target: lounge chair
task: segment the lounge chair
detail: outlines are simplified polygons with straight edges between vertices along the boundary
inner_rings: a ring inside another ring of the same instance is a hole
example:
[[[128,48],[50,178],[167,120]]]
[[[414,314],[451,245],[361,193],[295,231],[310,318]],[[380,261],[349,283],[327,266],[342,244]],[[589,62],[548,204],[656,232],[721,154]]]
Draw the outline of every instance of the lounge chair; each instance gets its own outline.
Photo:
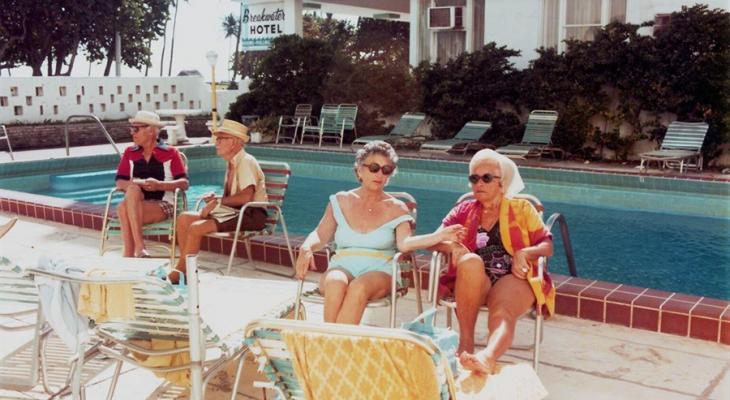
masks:
[[[553,133],[558,117],[557,111],[543,110],[535,110],[530,113],[526,126],[524,134],[521,142],[517,144],[513,144],[496,149],[497,152],[508,156],[524,157],[535,156],[539,157],[546,153],[555,156],[559,154],[562,158],[564,154],[563,150],[554,147],[550,147]]]
[[[652,151],[640,154],[641,162],[640,167],[643,172],[645,161],[648,165],[651,161],[655,161],[662,167],[678,167],[681,174],[685,168],[691,168],[701,171],[703,162],[701,150],[708,128],[708,124],[701,122],[695,123],[674,121],[669,126],[666,133],[659,150]]]
[[[8,149],[8,152],[10,156],[11,160],[14,160],[14,156],[10,140],[5,125],[0,125],[0,130],[1,128],[3,132],[4,133],[0,134],[0,141],[6,141]]]
[[[425,114],[421,113],[405,113],[400,119],[388,135],[374,135],[361,137],[353,141],[352,145],[363,145],[373,141],[380,140],[385,141],[395,146],[401,141],[415,138],[418,128],[425,119]]]
[[[287,163],[279,162],[260,161],[259,163],[265,176],[266,191],[269,202],[249,202],[241,207],[238,218],[236,232],[218,232],[209,234],[208,236],[226,239],[233,239],[226,271],[226,275],[230,274],[234,258],[238,248],[237,244],[239,240],[244,243],[248,259],[255,269],[259,269],[253,261],[251,247],[251,238],[258,236],[270,236],[274,234],[277,225],[281,225],[292,267],[295,263],[294,254],[291,246],[284,216],[282,210],[289,179],[291,175],[291,168]],[[261,230],[253,231],[244,231],[240,230],[245,209],[249,207],[258,207],[267,208],[268,216],[265,227]],[[198,199],[195,207],[197,211],[202,205],[202,199]],[[276,271],[264,270],[271,273],[282,274]],[[286,276],[293,276],[293,271]]]
[[[294,115],[288,116],[280,116],[275,142],[278,144],[280,138],[284,137],[282,133],[285,135],[288,129],[293,128],[292,143],[295,143],[297,136],[297,132],[301,126],[302,130],[304,126],[308,124],[311,117],[312,108],[312,104],[297,104],[295,110]]]
[[[340,399],[355,398],[354,394],[362,394],[356,398],[381,399],[456,399],[456,390],[452,374],[445,356],[429,338],[405,330],[351,325],[268,319],[260,319],[252,322],[245,328],[246,342],[258,359],[269,382],[254,382],[254,386],[275,391],[280,399]]]
[[[470,121],[464,125],[458,133],[454,137],[450,139],[430,141],[423,143],[420,148],[421,150],[450,151],[462,151],[465,155],[471,144],[479,143],[480,140],[491,127],[491,123],[484,121]]]
[[[433,307],[440,305],[444,306],[447,311],[447,326],[451,329],[453,320],[452,313],[457,307],[456,301],[453,297],[439,299],[437,292],[440,277],[442,272],[445,272],[448,267],[448,255],[440,252],[434,252],[432,256],[429,274],[430,278],[429,291],[428,295]],[[517,345],[513,344],[512,348],[520,350],[533,350],[533,368],[537,373],[539,365],[540,347],[543,337],[543,332],[542,327],[543,321],[542,306],[536,305],[532,313],[523,315],[523,317],[529,315],[535,319],[534,334],[534,340],[532,344],[524,345]],[[541,257],[538,261],[537,265],[538,271],[537,278],[529,278],[531,282],[542,282],[545,270],[548,261],[546,257]],[[527,194],[520,194],[515,197],[527,199],[535,206],[541,217],[545,208],[540,201],[534,196]],[[457,202],[458,204],[473,197],[473,193],[469,192],[461,196]],[[480,311],[489,312],[488,307],[485,305],[480,307]]]
[[[394,329],[398,297],[402,297],[407,293],[408,287],[408,282],[399,283],[399,278],[403,272],[412,272],[412,277],[415,287],[416,298],[416,303],[419,314],[422,312],[421,289],[418,271],[414,264],[415,260],[410,254],[396,253],[393,258],[392,263],[392,278],[390,295],[382,298],[373,300],[368,303],[367,307],[371,308],[390,307],[389,326]],[[304,302],[323,304],[324,298],[318,288],[304,293],[303,288],[304,280],[302,280],[299,287],[296,304]],[[417,204],[415,198],[406,192],[387,192],[391,195],[403,201],[409,209],[410,214],[415,220],[417,215]],[[336,249],[326,248],[328,262],[336,252]],[[415,222],[412,229],[415,231]]]

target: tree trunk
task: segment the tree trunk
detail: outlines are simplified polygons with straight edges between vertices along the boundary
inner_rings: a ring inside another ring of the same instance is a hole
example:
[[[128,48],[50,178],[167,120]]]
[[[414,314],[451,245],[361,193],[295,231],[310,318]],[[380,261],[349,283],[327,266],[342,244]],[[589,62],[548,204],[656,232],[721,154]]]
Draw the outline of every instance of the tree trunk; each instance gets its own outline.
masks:
[[[52,76],[53,74],[52,63],[53,65],[53,55],[52,50],[49,50],[46,57],[47,63],[47,76]]]
[[[40,64],[31,65],[32,71],[33,71],[32,75],[35,76],[42,76],[42,71],[41,69],[42,63]]]
[[[148,59],[148,63],[145,66],[145,77],[149,76],[148,75],[149,70],[151,62],[151,56],[152,54],[151,49],[151,45],[152,39],[148,39],[148,42],[147,46],[149,53]]]
[[[175,10],[173,20],[173,28],[171,38],[170,56],[168,72],[168,76],[171,76],[171,73],[173,61],[174,47],[175,41],[176,21],[179,3],[180,0],[178,0],[174,3],[175,7]]]
[[[111,49],[108,52],[107,61],[104,72],[104,76],[109,76],[112,64],[114,60],[114,51],[115,50]]]
[[[163,76],[164,67],[164,63],[166,46],[166,23],[163,32],[163,45],[162,52],[160,60],[160,76]]]
[[[238,73],[239,57],[240,40],[242,33],[242,25],[243,5],[242,1],[240,5],[239,18],[239,23],[238,30],[236,38],[236,47],[234,52],[234,56],[233,69],[234,73],[231,80],[235,82],[237,74]]]
[[[73,53],[69,62],[67,71],[62,75],[66,76],[70,76],[75,62],[76,57],[78,53],[78,48],[77,46]]]

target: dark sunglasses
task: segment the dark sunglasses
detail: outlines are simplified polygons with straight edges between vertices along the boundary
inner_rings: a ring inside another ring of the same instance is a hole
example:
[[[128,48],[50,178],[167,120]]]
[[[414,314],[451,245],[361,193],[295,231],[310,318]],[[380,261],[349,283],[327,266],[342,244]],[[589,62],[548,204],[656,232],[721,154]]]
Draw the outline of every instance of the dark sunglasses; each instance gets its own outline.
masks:
[[[364,167],[368,168],[368,170],[372,173],[377,173],[377,172],[382,170],[383,175],[387,176],[392,174],[395,170],[397,166],[391,165],[386,165],[382,166],[376,163],[372,163],[368,164],[363,164]]]
[[[130,130],[132,133],[136,133],[140,130],[148,127],[150,125],[132,125],[131,127],[130,125]]]
[[[483,175],[473,174],[468,176],[468,180],[473,184],[476,184],[480,179],[485,183],[490,183],[495,179],[500,179],[501,177],[487,173]]]

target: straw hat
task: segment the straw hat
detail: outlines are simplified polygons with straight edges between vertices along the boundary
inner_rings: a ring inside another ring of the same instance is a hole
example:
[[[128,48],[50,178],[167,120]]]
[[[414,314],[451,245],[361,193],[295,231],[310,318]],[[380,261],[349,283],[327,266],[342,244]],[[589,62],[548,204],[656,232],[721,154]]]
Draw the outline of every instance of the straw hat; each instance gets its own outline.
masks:
[[[244,125],[238,122],[232,120],[224,119],[221,125],[217,127],[213,134],[216,136],[220,134],[224,134],[241,139],[246,143],[249,141],[248,128]]]
[[[136,113],[134,117],[129,119],[129,122],[133,124],[143,124],[151,126],[159,127],[163,127],[165,125],[161,121],[159,115],[154,112],[141,110]]]

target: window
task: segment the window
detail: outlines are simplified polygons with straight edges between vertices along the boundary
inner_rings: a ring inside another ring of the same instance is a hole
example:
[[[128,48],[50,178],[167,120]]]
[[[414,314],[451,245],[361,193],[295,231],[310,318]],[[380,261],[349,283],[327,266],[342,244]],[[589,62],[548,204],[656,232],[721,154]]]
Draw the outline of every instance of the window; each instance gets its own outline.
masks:
[[[654,19],[653,32],[654,36],[655,35],[662,30],[668,27],[668,26],[671,22],[671,14],[657,14]]]
[[[542,46],[547,47],[557,47],[560,51],[564,50],[564,40],[570,39],[587,40],[593,40],[597,31],[603,26],[612,21],[626,22],[626,0],[544,0],[542,18]]]

